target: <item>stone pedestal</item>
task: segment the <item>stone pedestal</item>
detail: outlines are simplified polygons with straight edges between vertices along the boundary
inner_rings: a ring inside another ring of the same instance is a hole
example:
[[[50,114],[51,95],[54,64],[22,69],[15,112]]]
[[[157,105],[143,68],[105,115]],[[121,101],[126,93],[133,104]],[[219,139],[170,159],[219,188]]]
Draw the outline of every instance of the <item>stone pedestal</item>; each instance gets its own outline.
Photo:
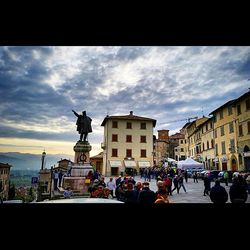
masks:
[[[74,147],[75,154],[74,163],[88,163],[90,162],[90,158],[89,153],[90,152],[92,148],[88,141],[84,142],[85,141],[78,141]]]
[[[89,142],[78,141],[74,147],[75,154],[74,163],[71,168],[71,175],[64,178],[63,187],[65,190],[68,186],[73,192],[74,193],[78,193],[83,194],[88,193],[88,188],[90,183],[90,179],[86,178],[89,172],[90,171],[94,172],[93,168],[90,164],[90,159],[89,152],[90,152],[92,148]]]
[[[66,189],[67,187],[71,187],[70,188],[73,192],[74,193],[80,194],[84,194],[88,193],[89,181],[90,180],[85,178],[87,177],[75,177],[71,176],[69,177],[65,177],[64,180],[63,188]]]

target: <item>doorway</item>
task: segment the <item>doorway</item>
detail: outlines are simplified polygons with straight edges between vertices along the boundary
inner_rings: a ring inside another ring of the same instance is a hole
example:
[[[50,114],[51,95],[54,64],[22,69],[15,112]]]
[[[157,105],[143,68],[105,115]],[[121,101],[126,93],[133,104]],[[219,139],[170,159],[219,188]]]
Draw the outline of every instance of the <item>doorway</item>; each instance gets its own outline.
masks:
[[[114,176],[118,176],[119,173],[118,172],[119,168],[117,167],[111,167],[111,175]]]
[[[227,162],[222,162],[222,169],[223,171],[227,171]]]
[[[233,172],[237,171],[237,164],[236,159],[232,159],[231,166],[232,166],[232,170]]]

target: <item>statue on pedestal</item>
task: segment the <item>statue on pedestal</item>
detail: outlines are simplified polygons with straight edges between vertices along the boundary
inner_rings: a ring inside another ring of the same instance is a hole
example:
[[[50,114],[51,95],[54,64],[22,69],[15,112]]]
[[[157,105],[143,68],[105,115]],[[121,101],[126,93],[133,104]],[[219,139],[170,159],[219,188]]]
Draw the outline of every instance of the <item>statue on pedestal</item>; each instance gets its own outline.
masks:
[[[78,141],[82,141],[86,142],[88,134],[88,133],[92,132],[92,128],[91,125],[92,119],[86,115],[86,111],[83,111],[81,116],[73,110],[71,111],[78,117],[77,120],[76,124],[77,126],[77,130],[80,135],[80,140]]]

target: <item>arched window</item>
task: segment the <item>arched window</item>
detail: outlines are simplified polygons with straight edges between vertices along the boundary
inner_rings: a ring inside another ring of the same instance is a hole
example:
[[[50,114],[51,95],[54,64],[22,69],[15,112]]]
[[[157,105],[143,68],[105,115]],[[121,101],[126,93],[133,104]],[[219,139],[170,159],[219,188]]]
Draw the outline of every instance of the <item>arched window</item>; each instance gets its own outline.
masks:
[[[204,143],[203,142],[203,152],[205,149]]]
[[[207,149],[209,149],[209,141],[207,141]]]
[[[242,164],[242,156],[243,155],[239,154],[239,164]]]
[[[211,147],[214,148],[214,142],[212,138],[211,143]]]
[[[244,152],[246,152],[250,151],[248,146],[246,145],[244,148]]]

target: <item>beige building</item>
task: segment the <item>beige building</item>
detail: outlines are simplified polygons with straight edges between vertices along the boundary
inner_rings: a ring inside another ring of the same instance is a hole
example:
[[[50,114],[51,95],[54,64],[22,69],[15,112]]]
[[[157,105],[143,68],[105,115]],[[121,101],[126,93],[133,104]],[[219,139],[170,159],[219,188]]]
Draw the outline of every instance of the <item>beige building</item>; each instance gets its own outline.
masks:
[[[149,167],[153,165],[153,129],[156,124],[156,120],[150,118],[135,116],[131,110],[129,115],[119,116],[106,116],[101,125],[104,126],[104,140],[102,144],[103,151],[103,169],[102,174],[106,176],[124,174],[126,171],[129,175],[132,171],[139,171],[139,168]]]
[[[213,118],[211,117],[201,125],[200,124],[201,136],[201,161],[203,162],[206,169],[216,169],[215,165],[215,161],[214,140],[213,120]]]
[[[2,163],[0,163],[0,192],[1,198],[6,199],[8,199],[9,185],[10,175],[10,171],[11,165]]]
[[[159,166],[162,160],[163,162],[165,158],[169,157],[168,151],[169,143],[169,130],[158,130],[158,139],[155,140],[154,147],[154,152],[155,160],[154,164],[158,166]]]
[[[239,154],[239,166],[240,170],[245,170],[250,171],[250,91],[248,91],[248,92],[244,94],[237,99],[235,101],[236,115],[237,131],[238,143],[238,147],[234,150],[238,150]]]
[[[175,147],[175,159],[176,161],[185,160],[186,158],[186,151],[185,153],[186,147],[185,136],[184,132],[185,133],[183,129],[180,131],[180,135],[178,141],[178,146]]]
[[[238,139],[237,132],[237,122],[236,115],[235,100],[231,100],[229,101],[210,113],[214,118],[214,123],[215,157],[216,168],[220,170],[230,170],[235,171],[239,170],[239,159],[237,149],[236,147]]]

